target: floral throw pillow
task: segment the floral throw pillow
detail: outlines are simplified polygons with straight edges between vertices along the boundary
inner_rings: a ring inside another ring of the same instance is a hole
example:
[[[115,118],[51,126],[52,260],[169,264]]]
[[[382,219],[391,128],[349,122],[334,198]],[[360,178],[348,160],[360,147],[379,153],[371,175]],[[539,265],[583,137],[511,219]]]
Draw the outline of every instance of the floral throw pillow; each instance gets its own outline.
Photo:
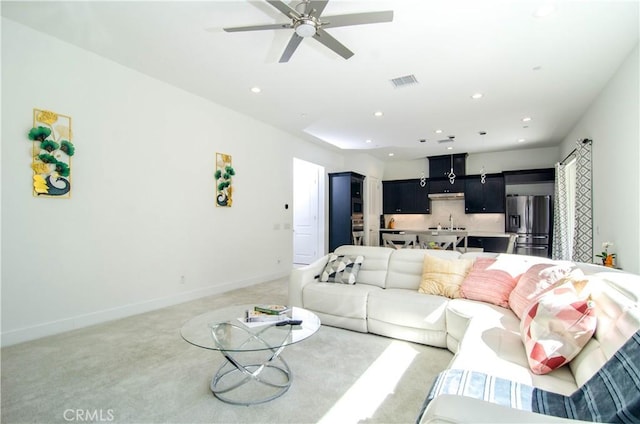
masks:
[[[590,339],[595,331],[597,319],[593,302],[589,299],[581,298],[572,280],[549,291],[543,295],[526,309],[521,322],[521,334],[527,355],[528,362],[531,369],[535,374],[545,374],[571,361],[582,349]]]
[[[363,256],[352,256],[331,254],[329,258],[328,262],[323,271],[320,278],[320,282],[327,282],[347,284],[355,284],[357,275],[363,261]]]

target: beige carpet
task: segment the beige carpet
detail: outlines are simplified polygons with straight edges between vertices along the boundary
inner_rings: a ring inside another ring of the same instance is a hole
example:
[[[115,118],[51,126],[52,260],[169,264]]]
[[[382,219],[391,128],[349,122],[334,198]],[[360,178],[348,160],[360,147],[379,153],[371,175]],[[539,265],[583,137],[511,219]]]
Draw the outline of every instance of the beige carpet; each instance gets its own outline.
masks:
[[[410,423],[414,421],[428,389],[436,374],[445,367],[452,356],[447,350],[324,326],[312,337],[285,350],[283,355],[294,373],[290,391],[274,401],[254,406],[237,406],[226,404],[213,397],[209,387],[212,375],[223,360],[220,354],[195,347],[182,340],[179,333],[181,325],[195,315],[226,305],[257,302],[286,303],[287,281],[278,280],[83,329],[9,347],[2,349],[1,368],[1,423],[57,423],[80,422],[157,423],[310,423],[314,422],[335,423],[369,422],[374,423]]]

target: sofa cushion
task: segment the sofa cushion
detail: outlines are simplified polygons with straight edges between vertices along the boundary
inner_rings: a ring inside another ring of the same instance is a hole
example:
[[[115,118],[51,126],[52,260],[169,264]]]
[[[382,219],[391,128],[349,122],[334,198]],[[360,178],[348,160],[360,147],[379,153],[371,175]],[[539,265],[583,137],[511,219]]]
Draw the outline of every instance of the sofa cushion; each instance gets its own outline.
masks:
[[[447,250],[405,249],[400,249],[393,252],[390,257],[388,271],[385,288],[394,288],[414,290],[418,290],[421,280],[425,255],[436,257],[443,259],[456,259],[461,256],[460,252]]]
[[[368,304],[368,316],[369,318],[393,324],[416,328],[436,330],[446,332],[445,312],[448,299],[441,296],[427,295],[421,295],[412,290],[396,289],[387,289],[382,291],[378,291],[370,293]]]
[[[596,303],[596,308],[598,319],[596,330],[593,337],[581,351],[569,364],[578,385],[583,385],[606,363],[631,335],[640,329],[640,275],[622,272],[600,266],[588,267],[580,264],[580,268],[586,272],[590,272],[589,268],[595,268],[596,274],[586,276],[590,281],[589,289],[592,300]]]
[[[355,284],[357,275],[363,261],[363,255],[354,256],[331,254],[325,267],[320,277],[320,282],[328,282],[348,284]]]
[[[474,263],[469,273],[461,284],[460,291],[461,297],[473,300],[483,301],[507,308],[509,305],[509,296],[517,281],[512,275],[505,271],[500,269],[499,263],[496,259],[479,257]]]
[[[472,261],[464,259],[456,259],[452,260],[442,259],[429,255],[425,255],[421,282],[419,288],[419,293],[438,295],[444,296],[450,298],[460,298],[460,286],[472,265]]]
[[[364,259],[356,278],[356,285],[361,283],[376,286],[384,288],[387,275],[389,260],[391,253],[395,251],[389,248],[368,246],[363,246],[345,245],[337,248],[334,253],[338,255],[361,255]]]
[[[518,317],[522,318],[525,309],[532,303],[542,294],[554,285],[556,282],[570,273],[574,267],[573,263],[566,262],[557,265],[546,263],[535,264],[529,268],[521,276],[509,296],[509,307],[515,312]],[[581,271],[575,270],[576,275],[582,275]]]
[[[319,282],[314,284],[309,284],[304,287],[302,296],[304,308],[311,310],[328,314],[350,318],[366,319],[367,300],[370,292],[376,290],[383,290],[379,287],[363,284],[349,285]]]
[[[446,316],[448,334],[459,339],[458,351],[450,364],[450,368],[473,370],[565,394],[570,394],[578,388],[569,367],[565,366],[545,375],[537,375],[532,373],[529,366],[525,349],[520,334],[520,320],[511,310],[483,302],[461,299],[449,300]]]
[[[446,305],[449,299],[439,296],[421,294],[414,290],[398,289],[387,289],[379,291],[371,292],[368,301],[368,313],[367,324],[370,332],[386,336],[439,347],[446,347],[446,339],[447,329],[445,317]]]
[[[571,361],[586,344],[594,333],[597,321],[593,302],[588,299],[581,298],[575,288],[573,282],[569,281],[549,291],[541,297],[525,311],[521,325],[521,334],[526,350],[530,368],[535,374],[545,374]]]

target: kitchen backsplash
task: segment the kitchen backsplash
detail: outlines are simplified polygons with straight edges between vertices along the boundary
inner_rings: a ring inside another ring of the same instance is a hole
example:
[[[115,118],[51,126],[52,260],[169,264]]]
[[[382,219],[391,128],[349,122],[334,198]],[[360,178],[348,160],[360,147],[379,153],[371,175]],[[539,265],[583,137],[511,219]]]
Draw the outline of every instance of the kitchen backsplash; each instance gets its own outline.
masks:
[[[389,219],[394,218],[395,224],[395,228],[402,229],[426,229],[430,227],[435,227],[439,224],[443,227],[449,227],[449,219],[450,213],[453,217],[453,225],[456,227],[464,227],[469,231],[505,232],[505,214],[465,214],[464,198],[461,200],[432,200],[431,205],[432,214],[403,214],[385,215],[385,228],[388,228]]]

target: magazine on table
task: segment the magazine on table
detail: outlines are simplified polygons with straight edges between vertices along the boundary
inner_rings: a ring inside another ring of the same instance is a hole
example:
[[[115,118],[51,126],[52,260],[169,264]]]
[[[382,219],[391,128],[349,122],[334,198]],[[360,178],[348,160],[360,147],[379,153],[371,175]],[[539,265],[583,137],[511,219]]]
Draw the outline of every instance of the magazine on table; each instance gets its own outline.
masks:
[[[285,321],[290,319],[285,313],[277,314],[272,314],[258,311],[254,309],[255,310],[247,310],[244,317],[238,318],[242,323],[248,327],[253,327],[276,324],[280,321]]]

